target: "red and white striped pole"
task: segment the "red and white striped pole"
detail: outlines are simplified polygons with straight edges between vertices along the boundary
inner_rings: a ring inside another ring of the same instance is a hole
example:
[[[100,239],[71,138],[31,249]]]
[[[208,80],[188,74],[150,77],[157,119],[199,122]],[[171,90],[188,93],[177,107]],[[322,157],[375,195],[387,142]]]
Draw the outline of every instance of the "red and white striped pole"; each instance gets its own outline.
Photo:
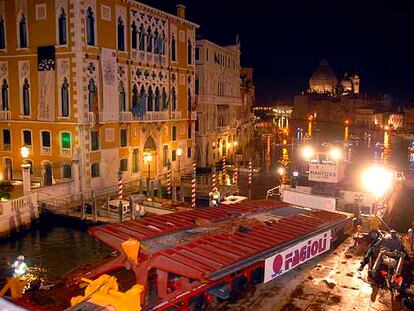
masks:
[[[236,189],[236,193],[237,195],[239,191],[238,182],[238,173],[239,173],[237,164],[236,164],[234,172],[234,181]]]
[[[222,160],[222,168],[223,180],[223,184],[226,185],[227,168],[226,165],[226,159],[225,155],[223,155]]]
[[[196,207],[196,164],[194,161],[193,165],[193,169],[192,184],[192,203],[191,207],[194,208]]]
[[[122,200],[123,198],[123,185],[122,172],[123,171],[119,170],[118,175],[118,196],[119,200]]]
[[[253,172],[252,161],[249,161],[248,167],[249,171],[248,178],[249,194],[249,200],[251,197],[251,190],[252,178]]]
[[[167,191],[168,197],[171,197],[171,187],[172,189],[171,184],[172,184],[171,177],[171,164],[169,160],[168,159],[167,166]]]

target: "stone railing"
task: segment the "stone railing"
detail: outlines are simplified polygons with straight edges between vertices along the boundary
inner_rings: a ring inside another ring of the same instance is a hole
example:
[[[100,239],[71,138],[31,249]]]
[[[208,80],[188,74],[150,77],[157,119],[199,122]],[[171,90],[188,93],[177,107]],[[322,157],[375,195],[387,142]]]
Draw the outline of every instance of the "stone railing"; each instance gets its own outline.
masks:
[[[0,111],[0,120],[11,120],[11,112],[9,111]]]
[[[171,111],[171,119],[173,119],[177,120],[182,119],[182,115],[181,111]]]

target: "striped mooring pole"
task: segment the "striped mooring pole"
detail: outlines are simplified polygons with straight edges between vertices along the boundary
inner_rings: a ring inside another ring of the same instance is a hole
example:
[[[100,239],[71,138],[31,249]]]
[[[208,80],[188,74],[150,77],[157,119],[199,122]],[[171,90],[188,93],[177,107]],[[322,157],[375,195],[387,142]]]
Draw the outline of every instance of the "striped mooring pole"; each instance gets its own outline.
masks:
[[[238,169],[239,171],[237,164],[235,165],[234,176],[234,182],[236,189],[236,193],[237,195],[239,191],[238,180],[238,176],[239,172]]]
[[[249,194],[248,196],[250,200],[251,197],[251,192],[252,176],[253,172],[252,161],[249,161],[248,168],[249,169],[248,178]]]
[[[169,160],[167,162],[167,191],[168,197],[171,197],[172,182],[171,179],[171,164]]]
[[[212,168],[212,179],[211,192],[214,192],[216,188],[216,168],[214,165]]]
[[[123,198],[123,185],[122,172],[120,169],[118,172],[118,196],[119,200],[122,200]]]
[[[193,165],[193,169],[192,184],[192,202],[191,207],[194,208],[196,207],[196,164],[194,161]]]
[[[226,165],[226,159],[225,155],[223,155],[222,160],[222,172],[223,184],[226,185],[227,168]]]

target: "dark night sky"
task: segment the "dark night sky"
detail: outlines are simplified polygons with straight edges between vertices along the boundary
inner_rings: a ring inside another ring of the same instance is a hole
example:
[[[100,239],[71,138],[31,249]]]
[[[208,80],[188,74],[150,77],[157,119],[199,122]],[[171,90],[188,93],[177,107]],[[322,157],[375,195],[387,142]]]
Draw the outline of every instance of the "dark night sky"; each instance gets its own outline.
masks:
[[[188,19],[201,25],[198,34],[202,37],[220,44],[231,44],[235,42],[236,34],[240,34],[242,49],[242,66],[250,66],[255,68],[255,82],[259,102],[272,102],[290,97],[306,88],[310,76],[321,58],[327,58],[339,79],[345,71],[360,73],[362,92],[388,92],[398,101],[414,98],[414,2],[393,0],[386,1],[354,0],[344,1],[268,1],[198,0],[177,1],[169,0],[143,0],[143,2],[175,14],[175,4],[181,3],[186,5]]]

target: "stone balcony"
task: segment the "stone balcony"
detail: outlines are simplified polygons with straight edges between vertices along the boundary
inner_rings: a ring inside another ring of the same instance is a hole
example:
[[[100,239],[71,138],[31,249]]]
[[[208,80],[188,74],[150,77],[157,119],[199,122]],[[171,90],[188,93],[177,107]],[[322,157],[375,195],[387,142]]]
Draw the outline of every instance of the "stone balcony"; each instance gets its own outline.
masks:
[[[171,119],[175,120],[179,120],[182,119],[182,115],[181,111],[171,111]]]

